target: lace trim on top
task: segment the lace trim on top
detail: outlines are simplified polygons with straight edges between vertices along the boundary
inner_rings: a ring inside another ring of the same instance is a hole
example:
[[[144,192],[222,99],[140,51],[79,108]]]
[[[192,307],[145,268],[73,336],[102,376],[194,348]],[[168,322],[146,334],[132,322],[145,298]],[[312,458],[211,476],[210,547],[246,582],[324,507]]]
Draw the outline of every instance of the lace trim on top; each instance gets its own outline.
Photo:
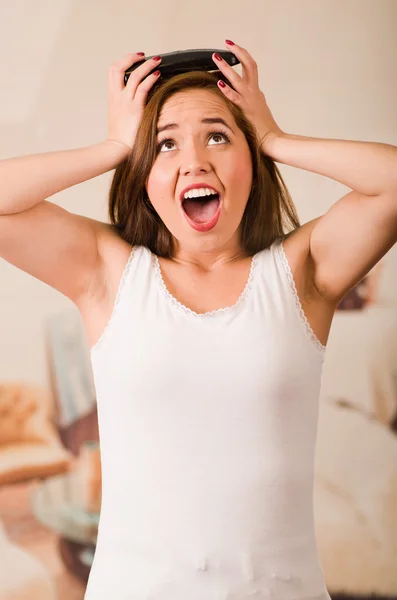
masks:
[[[153,253],[153,262],[158,282],[162,293],[166,300],[176,307],[184,313],[199,318],[205,318],[218,316],[229,312],[236,309],[241,302],[246,298],[253,286],[254,276],[259,257],[259,253],[256,253],[252,258],[248,280],[243,291],[237,301],[234,305],[217,309],[203,313],[198,313],[187,307],[176,299],[168,290],[162,276],[160,264],[157,255]]]
[[[114,319],[120,300],[122,291],[126,280],[128,276],[134,254],[135,248],[134,246],[131,251],[127,262],[124,268],[119,284],[118,289],[111,316],[103,331],[101,336],[91,349],[90,351],[91,353],[99,347],[103,340],[111,324]]]
[[[320,341],[315,334],[312,329],[309,323],[305,314],[298,295],[297,290],[293,276],[292,271],[287,258],[284,250],[283,241],[281,241],[277,247],[281,261],[283,265],[291,288],[294,296],[297,311],[300,318],[305,328],[305,330],[309,338],[316,346],[323,356],[327,348]]]

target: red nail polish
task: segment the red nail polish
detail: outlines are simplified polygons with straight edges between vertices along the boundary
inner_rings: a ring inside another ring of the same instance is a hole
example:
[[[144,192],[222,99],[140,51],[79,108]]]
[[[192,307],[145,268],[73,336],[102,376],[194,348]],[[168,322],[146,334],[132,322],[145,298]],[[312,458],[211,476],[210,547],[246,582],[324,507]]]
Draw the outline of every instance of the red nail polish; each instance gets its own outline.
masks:
[[[221,80],[218,81],[219,86],[223,88],[226,87],[226,84]]]
[[[157,70],[152,74],[155,76],[159,76],[161,72],[159,71],[161,70]]]
[[[159,61],[161,58],[161,56],[156,56],[154,57],[153,58],[154,61]]]
[[[230,40],[226,40],[226,43],[229,45],[235,45],[234,42]]]
[[[216,60],[220,61],[222,60],[219,54],[218,53],[214,53],[214,56]]]
[[[145,54],[144,52],[138,52],[137,55],[142,56],[146,55]]]

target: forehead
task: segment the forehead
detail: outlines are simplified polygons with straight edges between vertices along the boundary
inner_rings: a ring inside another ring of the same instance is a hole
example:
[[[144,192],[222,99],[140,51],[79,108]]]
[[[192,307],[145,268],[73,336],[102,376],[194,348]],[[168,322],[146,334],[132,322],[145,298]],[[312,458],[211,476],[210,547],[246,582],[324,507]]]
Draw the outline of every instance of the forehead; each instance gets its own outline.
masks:
[[[234,117],[221,97],[220,99],[217,94],[207,90],[194,89],[176,93],[164,103],[159,116],[158,123],[159,126],[166,124],[171,118],[179,123],[196,119],[198,120],[205,116],[211,117],[214,116],[222,116],[234,123]]]

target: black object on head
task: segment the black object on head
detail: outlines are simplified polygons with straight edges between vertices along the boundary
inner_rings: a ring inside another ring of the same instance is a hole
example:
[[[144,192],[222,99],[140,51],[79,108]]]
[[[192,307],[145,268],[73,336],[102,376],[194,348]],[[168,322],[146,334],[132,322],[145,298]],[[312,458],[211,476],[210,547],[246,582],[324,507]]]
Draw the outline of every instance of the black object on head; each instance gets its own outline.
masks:
[[[197,70],[212,71],[218,72],[223,75],[217,68],[212,56],[216,51],[230,66],[234,66],[240,63],[238,59],[232,52],[223,50],[213,49],[191,49],[163,54],[161,63],[158,66],[154,65],[152,71],[159,69],[163,79],[171,77],[178,74]],[[126,84],[132,72],[138,67],[148,60],[154,57],[150,56],[133,65],[125,71],[124,82]]]

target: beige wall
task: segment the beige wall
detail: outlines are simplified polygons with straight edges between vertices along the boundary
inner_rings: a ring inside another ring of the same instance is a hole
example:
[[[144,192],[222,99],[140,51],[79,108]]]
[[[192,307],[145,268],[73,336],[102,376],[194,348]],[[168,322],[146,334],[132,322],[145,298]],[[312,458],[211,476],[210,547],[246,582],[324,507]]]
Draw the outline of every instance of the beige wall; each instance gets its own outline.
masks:
[[[397,2],[393,0],[228,0],[189,2],[168,0],[151,3],[126,1],[17,0],[0,5],[0,81],[0,138],[1,158],[25,154],[84,146],[105,139],[107,128],[107,70],[110,63],[126,53],[143,50],[147,55],[188,48],[205,47],[224,48],[224,39],[229,38],[247,48],[258,62],[261,87],[265,92],[270,106],[282,129],[294,134],[379,141],[397,144],[397,81],[395,75],[397,48],[395,33],[397,21]],[[47,385],[48,377],[44,351],[43,328],[47,315],[64,310],[75,310],[71,302],[47,286],[0,260],[0,380],[17,379]],[[344,186],[319,176],[287,167],[281,167],[303,222],[322,214],[347,190]],[[53,201],[74,212],[105,220],[110,173],[54,196]],[[335,386],[336,355],[344,341],[344,323],[337,316],[330,339],[328,359],[324,374],[327,387]],[[397,267],[395,247],[386,258],[387,275],[382,288],[386,302],[394,299],[394,315],[397,291],[389,274]],[[352,378],[342,368],[337,379],[338,391],[348,389]],[[353,352],[363,352],[363,344],[354,341],[361,331],[350,322]],[[380,331],[375,324],[365,339]]]

